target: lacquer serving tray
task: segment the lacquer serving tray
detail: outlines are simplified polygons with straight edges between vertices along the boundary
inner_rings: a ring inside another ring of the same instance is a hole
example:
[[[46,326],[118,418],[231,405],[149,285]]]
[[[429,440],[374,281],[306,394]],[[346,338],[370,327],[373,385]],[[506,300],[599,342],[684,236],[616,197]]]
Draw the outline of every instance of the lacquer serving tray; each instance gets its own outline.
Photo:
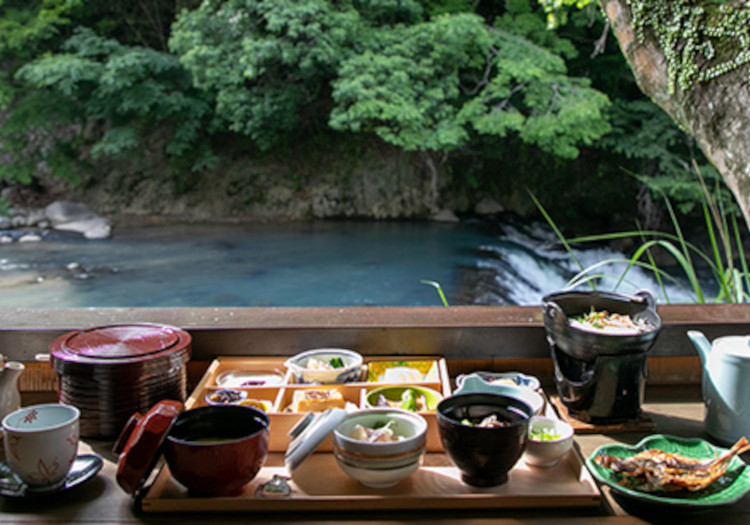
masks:
[[[290,475],[284,465],[284,453],[289,442],[287,432],[304,415],[282,411],[290,398],[291,390],[316,386],[293,384],[286,374],[280,384],[247,386],[249,395],[272,401],[270,432],[270,451],[264,466],[254,480],[247,484],[242,494],[232,497],[200,497],[191,494],[172,477],[166,464],[160,468],[138,502],[144,512],[175,512],[198,511],[225,512],[266,512],[399,510],[438,509],[489,509],[555,507],[598,507],[601,494],[576,448],[572,450],[553,468],[531,467],[520,461],[509,474],[509,480],[501,486],[490,488],[474,488],[462,482],[459,472],[442,450],[434,414],[423,413],[428,422],[428,450],[421,469],[394,487],[385,489],[368,488],[347,476],[338,466],[331,450],[330,437]],[[203,405],[206,393],[220,387],[215,381],[231,372],[232,378],[244,374],[272,374],[283,368],[283,360],[276,358],[231,358],[215,359],[187,401],[186,408]],[[361,382],[340,385],[344,398],[356,404],[362,402],[364,394],[372,388],[388,384],[376,381],[384,366],[409,366],[402,359],[378,357],[371,369],[378,372],[370,374],[369,359],[365,358]],[[431,387],[446,396],[451,394],[450,379],[444,358],[419,357],[420,367],[432,370],[423,381],[412,383]],[[258,489],[275,476],[287,477],[291,492],[287,497],[271,498],[259,496]]]

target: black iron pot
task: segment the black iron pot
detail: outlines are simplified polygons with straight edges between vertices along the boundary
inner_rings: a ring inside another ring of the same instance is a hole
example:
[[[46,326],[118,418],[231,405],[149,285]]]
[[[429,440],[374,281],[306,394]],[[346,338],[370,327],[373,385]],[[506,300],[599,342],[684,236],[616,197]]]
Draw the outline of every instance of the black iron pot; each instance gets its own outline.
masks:
[[[550,294],[544,297],[544,322],[554,364],[556,387],[561,400],[572,416],[584,421],[595,422],[611,422],[638,418],[644,395],[647,376],[647,352],[654,342],[662,326],[661,317],[657,314],[653,297],[648,291],[639,292],[633,296],[608,292],[588,292],[573,291]],[[652,330],[636,334],[620,334],[583,330],[570,325],[570,319],[588,313],[591,309],[624,315],[646,321]]]
[[[645,352],[652,346],[662,326],[662,320],[656,311],[654,298],[649,292],[643,291],[630,295],[596,291],[590,292],[574,291],[549,294],[543,298],[544,322],[548,341],[570,356],[580,359],[590,361],[601,355],[613,355]],[[592,308],[598,311],[605,310],[611,313],[617,313],[646,321],[653,329],[642,333],[630,335],[624,334],[598,333],[571,327],[570,319],[590,312]]]

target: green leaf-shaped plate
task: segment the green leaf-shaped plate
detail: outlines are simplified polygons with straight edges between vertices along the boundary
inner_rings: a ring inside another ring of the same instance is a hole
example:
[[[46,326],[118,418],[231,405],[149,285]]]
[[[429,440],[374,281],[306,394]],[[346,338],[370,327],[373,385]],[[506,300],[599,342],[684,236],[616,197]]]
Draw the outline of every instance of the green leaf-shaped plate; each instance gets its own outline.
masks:
[[[685,438],[667,435],[655,434],[645,438],[635,445],[611,444],[599,447],[586,460],[586,465],[594,477],[600,482],[607,485],[616,493],[642,501],[658,504],[686,507],[709,507],[733,504],[750,492],[750,468],[740,457],[733,457],[725,475],[702,491],[644,492],[624,487],[618,484],[619,475],[613,471],[594,462],[596,456],[604,454],[625,458],[633,456],[645,450],[653,448],[694,458],[713,458],[727,451],[727,449],[717,447],[704,440],[696,438]]]

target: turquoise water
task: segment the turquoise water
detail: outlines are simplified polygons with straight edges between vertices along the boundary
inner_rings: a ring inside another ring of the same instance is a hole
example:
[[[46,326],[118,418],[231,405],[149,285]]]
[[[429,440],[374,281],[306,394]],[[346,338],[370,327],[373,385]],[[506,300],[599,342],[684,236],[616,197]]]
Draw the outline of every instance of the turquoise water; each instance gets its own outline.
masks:
[[[562,289],[578,269],[545,224],[521,222],[511,216],[489,221],[472,220],[454,224],[423,221],[390,221],[384,222],[328,221],[266,225],[166,225],[132,228],[115,227],[112,239],[91,242],[72,234],[50,233],[41,242],[0,244],[0,307],[196,307],[251,306],[438,306],[442,304],[435,288],[420,282],[426,279],[440,283],[451,304],[540,304],[542,295]],[[575,252],[585,266],[617,255],[605,247],[595,247]],[[656,289],[649,275],[636,270],[629,278],[629,285],[619,291],[630,292],[642,289]],[[676,288],[670,292],[670,302],[685,302],[690,299]],[[619,274],[614,267],[602,273]],[[610,289],[605,282],[599,289]]]
[[[426,222],[342,222],[337,221],[264,226],[214,225],[177,225],[115,230],[112,238],[104,241],[86,241],[74,236],[55,234],[38,243],[13,243],[0,247],[0,307],[209,306],[265,306],[430,305],[441,304],[435,288],[422,284],[421,280],[438,281],[449,296],[456,293],[460,284],[462,267],[472,264],[477,246],[492,239],[469,225]]]

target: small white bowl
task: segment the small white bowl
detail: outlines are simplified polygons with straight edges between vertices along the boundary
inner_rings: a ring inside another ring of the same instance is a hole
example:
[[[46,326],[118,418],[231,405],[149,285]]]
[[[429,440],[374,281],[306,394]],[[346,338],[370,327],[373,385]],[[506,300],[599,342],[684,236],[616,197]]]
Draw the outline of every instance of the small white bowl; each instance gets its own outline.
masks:
[[[387,488],[392,487],[408,477],[418,470],[421,465],[421,460],[413,462],[401,467],[383,469],[363,468],[354,466],[339,460],[338,464],[342,471],[352,478],[358,481],[364,486],[372,488]]]
[[[310,350],[297,354],[285,362],[285,366],[291,371],[294,382],[306,384],[329,384],[353,382],[360,379],[362,370],[363,358],[359,353],[347,349],[333,348],[322,348]],[[331,359],[338,358],[343,362],[343,367],[331,369],[308,369],[308,364],[312,358],[328,363]]]
[[[523,456],[525,462],[530,465],[538,467],[551,467],[557,464],[564,455],[572,448],[573,442],[574,430],[567,422],[554,418],[542,416],[535,416],[529,421],[529,438]],[[554,439],[544,440],[531,439],[534,435],[540,432],[560,436]]]
[[[340,468],[351,477],[368,487],[381,488],[394,486],[420,468],[425,450],[427,423],[425,419],[418,414],[402,410],[383,408],[361,410],[348,415],[336,427],[333,435],[334,455]],[[377,423],[384,423],[393,420],[392,428],[397,435],[403,436],[402,440],[391,442],[366,442],[349,437],[357,424],[371,428]]]
[[[534,415],[539,415],[544,405],[544,398],[536,391],[526,387],[497,383],[491,383],[486,381],[477,374],[468,374],[463,379],[454,394],[455,395],[470,393],[493,393],[515,398],[520,400],[530,406]]]

